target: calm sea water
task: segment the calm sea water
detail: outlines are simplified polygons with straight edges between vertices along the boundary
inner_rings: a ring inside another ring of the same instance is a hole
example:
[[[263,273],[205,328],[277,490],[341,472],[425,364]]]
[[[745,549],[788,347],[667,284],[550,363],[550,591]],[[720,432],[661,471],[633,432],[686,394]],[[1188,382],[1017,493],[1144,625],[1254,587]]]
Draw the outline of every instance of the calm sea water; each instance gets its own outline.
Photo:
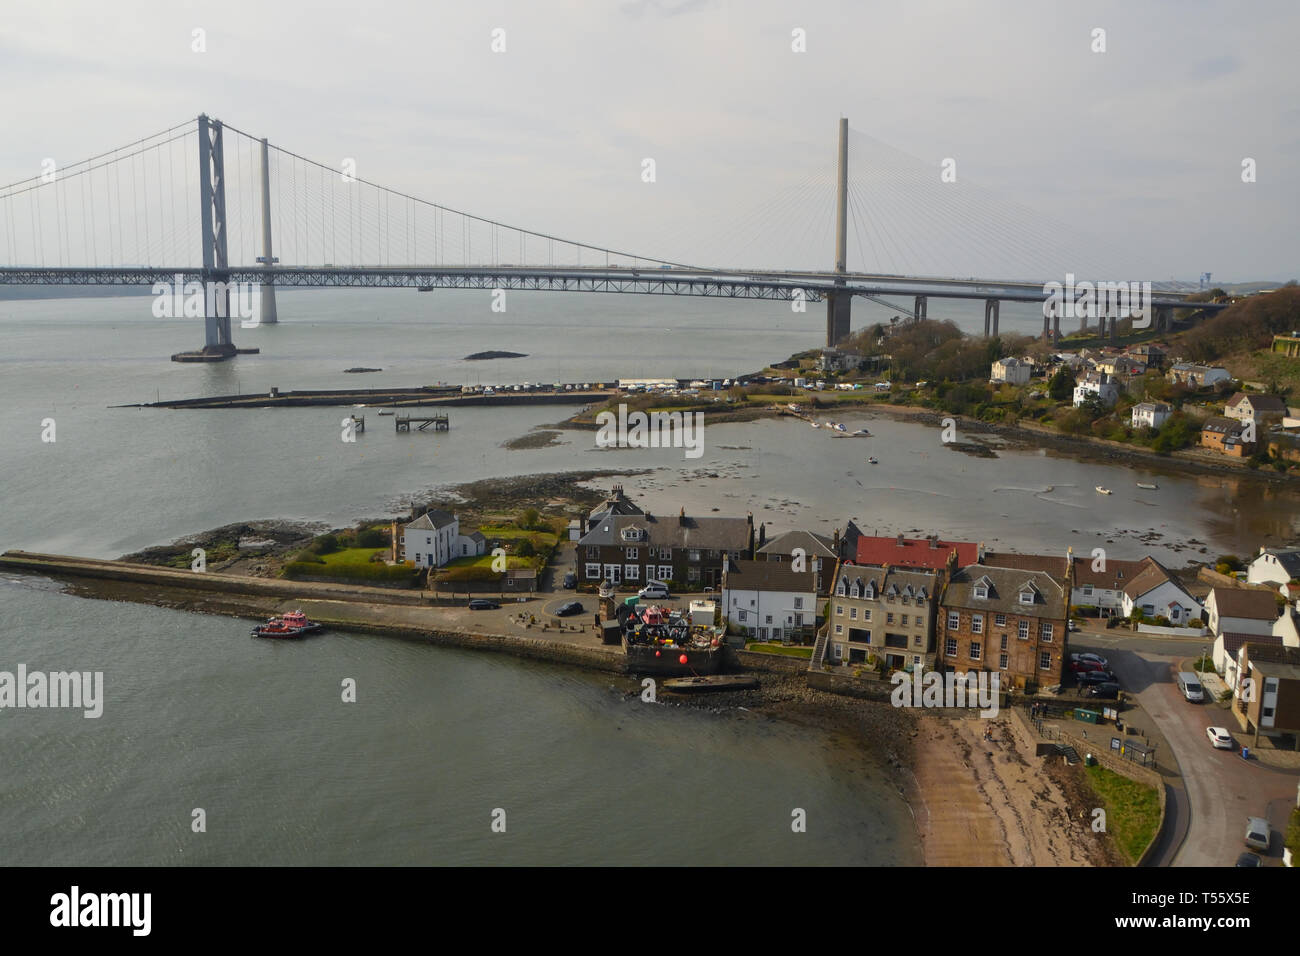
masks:
[[[591,433],[566,433],[561,446],[510,452],[501,443],[568,413],[562,408],[453,408],[449,434],[396,436],[381,417],[354,445],[340,442],[341,408],[175,411],[109,407],[163,398],[281,389],[445,382],[595,381],[623,376],[734,376],[820,342],[825,313],[792,314],[787,304],[618,296],[511,293],[506,314],[491,313],[488,293],[364,290],[281,293],[281,325],[235,333],[263,353],[215,366],[171,364],[167,355],[200,344],[198,320],[154,320],[146,298],[0,302],[1,546],[109,557],[240,519],[283,517],[343,523],[387,513],[405,495],[475,478],[590,468],[654,468],[634,483],[653,510],[750,511],[776,529],[854,519],[881,534],[920,528],[1026,549],[1094,546],[1099,533],[1123,541],[1155,528],[1166,545],[1198,538],[1214,550],[1244,550],[1294,533],[1299,511],[1294,494],[1234,480],[1159,475],[1159,494],[1138,493],[1139,472],[1030,451],[977,460],[941,447],[935,429],[872,419],[873,439],[838,439],[794,422],[709,426],[704,457],[687,461],[678,450],[596,450]],[[104,670],[107,702],[100,720],[58,711],[0,711],[0,863],[495,863],[500,862],[915,863],[919,858],[909,812],[876,768],[843,742],[779,723],[627,702],[606,678],[389,639],[333,635],[296,645],[251,641],[239,622],[142,606],[76,599],[28,578],[0,583],[0,668]],[[467,364],[462,356],[492,347],[528,353],[527,359]],[[1036,328],[1032,310],[1005,310],[1002,328]],[[791,808],[808,810],[808,833],[790,833]],[[506,810],[507,834],[489,832],[492,809]],[[206,810],[208,833],[190,832],[191,811]],[[342,679],[357,680],[357,703],[340,701]],[[970,329],[983,319],[976,308],[956,317]],[[381,374],[343,375],[354,365],[383,367]],[[1102,503],[1091,489],[1098,483],[1117,489]],[[52,418],[56,441],[40,440]]]

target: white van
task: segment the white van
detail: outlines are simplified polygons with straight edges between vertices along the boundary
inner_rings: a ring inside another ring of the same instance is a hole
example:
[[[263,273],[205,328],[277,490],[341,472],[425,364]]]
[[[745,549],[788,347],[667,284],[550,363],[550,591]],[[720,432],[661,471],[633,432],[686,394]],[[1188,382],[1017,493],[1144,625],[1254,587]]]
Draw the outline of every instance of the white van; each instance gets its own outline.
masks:
[[[1178,687],[1186,700],[1193,702],[1202,702],[1204,698],[1204,691],[1197,675],[1190,672],[1178,672],[1176,681]]]

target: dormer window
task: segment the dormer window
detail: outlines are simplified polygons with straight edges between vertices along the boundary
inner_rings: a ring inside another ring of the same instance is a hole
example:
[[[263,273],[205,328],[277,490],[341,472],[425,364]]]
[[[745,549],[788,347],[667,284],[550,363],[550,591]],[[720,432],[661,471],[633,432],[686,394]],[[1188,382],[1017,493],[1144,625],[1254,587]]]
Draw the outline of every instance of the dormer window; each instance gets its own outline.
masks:
[[[869,581],[864,592],[864,596],[869,600],[874,600],[876,597],[875,581]]]
[[[1031,590],[1025,590],[1020,592],[1019,597],[1020,603],[1024,605],[1030,605],[1034,604],[1034,592]]]
[[[847,577],[842,577],[837,585],[836,592],[837,596],[845,596],[847,589]]]
[[[644,533],[643,529],[635,527],[628,527],[623,529],[621,533],[624,540],[629,541],[637,541],[642,540]]]
[[[988,599],[988,589],[986,585],[975,585],[974,590],[974,597],[977,599]]]
[[[852,585],[850,597],[855,598],[859,598],[862,594],[862,584],[861,579],[855,579]]]

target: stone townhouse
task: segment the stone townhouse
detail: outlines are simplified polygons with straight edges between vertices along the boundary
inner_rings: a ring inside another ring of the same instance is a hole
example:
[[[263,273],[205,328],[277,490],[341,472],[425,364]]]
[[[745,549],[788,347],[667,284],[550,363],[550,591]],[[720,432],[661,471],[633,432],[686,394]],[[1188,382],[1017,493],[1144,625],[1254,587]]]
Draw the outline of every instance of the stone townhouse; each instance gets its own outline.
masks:
[[[958,672],[987,671],[1000,673],[1002,686],[1022,689],[1029,685],[1049,685],[1061,682],[1065,660],[1070,583],[1044,571],[994,567],[978,563],[955,570],[943,591],[938,612],[939,660],[945,668]]]
[[[828,651],[827,658],[832,663],[865,664],[870,656],[881,660],[890,668],[908,671],[921,664],[928,670],[936,667],[935,618],[938,594],[942,589],[945,573],[943,569],[861,565],[846,563],[841,565],[830,602]]]
[[[581,582],[596,583],[605,580],[616,586],[623,585],[640,587],[650,580],[673,582],[681,589],[720,588],[725,559],[753,558],[754,530],[752,517],[688,516],[683,510],[676,516],[663,517],[650,514],[607,514],[594,521],[577,544],[576,560]]]

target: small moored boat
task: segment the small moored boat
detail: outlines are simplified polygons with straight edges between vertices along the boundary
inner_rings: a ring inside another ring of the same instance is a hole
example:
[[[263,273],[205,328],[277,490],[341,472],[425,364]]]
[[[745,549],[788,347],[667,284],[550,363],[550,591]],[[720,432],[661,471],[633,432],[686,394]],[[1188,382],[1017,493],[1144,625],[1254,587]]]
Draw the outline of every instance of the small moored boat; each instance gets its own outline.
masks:
[[[873,465],[878,463],[878,459],[874,456],[870,456],[868,459],[868,462]]]
[[[705,693],[757,689],[760,685],[759,679],[745,675],[707,675],[669,679],[662,682],[665,690],[677,693]]]
[[[266,624],[254,627],[251,632],[253,636],[284,638],[303,636],[323,630],[323,625],[317,622],[310,621],[300,609],[275,617],[270,618]]]
[[[1100,494],[1107,495],[1111,495],[1112,491],[1100,485],[1095,487],[1096,492]]]
[[[1141,482],[1137,482],[1137,487],[1142,489],[1151,490],[1156,490],[1159,486],[1155,483]]]

